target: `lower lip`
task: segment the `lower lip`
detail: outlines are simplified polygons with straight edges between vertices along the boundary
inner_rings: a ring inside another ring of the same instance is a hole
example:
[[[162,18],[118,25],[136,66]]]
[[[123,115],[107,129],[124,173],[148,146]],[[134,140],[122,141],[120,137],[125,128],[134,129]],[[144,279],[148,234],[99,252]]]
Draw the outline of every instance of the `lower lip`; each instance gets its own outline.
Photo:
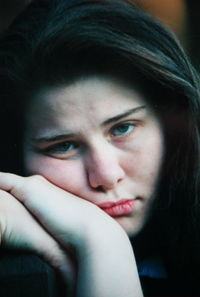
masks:
[[[120,216],[129,214],[133,211],[135,203],[135,201],[133,200],[127,200],[117,205],[109,207],[103,208],[101,209],[104,211],[109,215],[112,216]]]

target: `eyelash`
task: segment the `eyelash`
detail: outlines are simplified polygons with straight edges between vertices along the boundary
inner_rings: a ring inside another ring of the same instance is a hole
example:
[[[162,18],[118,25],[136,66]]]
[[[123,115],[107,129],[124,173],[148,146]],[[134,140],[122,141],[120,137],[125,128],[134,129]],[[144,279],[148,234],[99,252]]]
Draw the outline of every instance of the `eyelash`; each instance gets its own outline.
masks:
[[[113,137],[123,137],[130,134],[134,129],[136,126],[136,124],[131,122],[126,122],[118,124],[111,129],[111,133]],[[127,127],[132,129],[127,131],[129,132],[125,131],[124,133],[122,130],[122,135],[114,135],[114,130],[122,128],[123,130],[124,126],[126,129]]]
[[[79,145],[74,142],[67,141],[59,143],[52,145],[51,145],[48,147],[44,149],[42,149],[42,152],[46,154],[51,155],[57,154],[62,155],[68,153],[68,154],[78,148],[81,145]],[[70,146],[74,146],[74,148],[69,150],[70,149],[66,149],[67,147],[69,148]]]
[[[65,142],[57,143],[49,146],[49,147],[39,150],[46,154],[51,156],[55,155],[59,155],[61,156],[67,154],[73,154],[74,150],[81,148],[81,144],[74,141],[63,141]],[[120,140],[124,139],[126,137],[130,136],[134,131],[137,126],[137,124],[133,122],[125,122],[117,124],[109,130],[109,134],[110,133],[112,138],[116,138]],[[121,135],[114,135],[117,129],[122,129],[124,128],[128,128],[128,131],[123,132],[122,130]],[[72,146],[74,147],[72,149],[68,149]]]

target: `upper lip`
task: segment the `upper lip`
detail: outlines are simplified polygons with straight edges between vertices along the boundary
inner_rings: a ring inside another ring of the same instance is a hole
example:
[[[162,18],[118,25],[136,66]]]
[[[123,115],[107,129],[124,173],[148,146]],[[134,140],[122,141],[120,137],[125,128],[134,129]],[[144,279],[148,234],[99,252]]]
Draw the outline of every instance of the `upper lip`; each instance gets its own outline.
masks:
[[[116,206],[126,202],[134,200],[133,198],[131,199],[122,199],[118,201],[109,201],[101,203],[97,203],[96,205],[101,208],[104,209]]]

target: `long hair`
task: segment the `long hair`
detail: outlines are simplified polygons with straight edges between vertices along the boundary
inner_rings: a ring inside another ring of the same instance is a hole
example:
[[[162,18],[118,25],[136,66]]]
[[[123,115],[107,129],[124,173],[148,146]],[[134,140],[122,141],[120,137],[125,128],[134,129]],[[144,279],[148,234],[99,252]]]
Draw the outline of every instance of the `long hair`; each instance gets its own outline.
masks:
[[[151,17],[127,2],[122,0],[54,0],[50,1],[37,1],[30,6],[1,38],[0,43],[0,72],[2,109],[1,116],[3,141],[6,145],[1,148],[2,164],[2,170],[9,170],[19,173],[23,168],[21,152],[21,145],[23,137],[24,124],[23,120],[28,102],[41,87],[68,84],[82,76],[97,74],[107,76],[116,76],[135,87],[139,88],[158,116],[161,121],[165,138],[165,157],[152,215],[147,228],[156,242],[157,247],[166,262],[170,274],[179,273],[185,274],[189,271],[197,275],[195,270],[200,263],[199,249],[200,245],[200,210],[199,191],[200,179],[199,168],[200,160],[199,137],[200,105],[198,76],[192,66],[175,36]]]

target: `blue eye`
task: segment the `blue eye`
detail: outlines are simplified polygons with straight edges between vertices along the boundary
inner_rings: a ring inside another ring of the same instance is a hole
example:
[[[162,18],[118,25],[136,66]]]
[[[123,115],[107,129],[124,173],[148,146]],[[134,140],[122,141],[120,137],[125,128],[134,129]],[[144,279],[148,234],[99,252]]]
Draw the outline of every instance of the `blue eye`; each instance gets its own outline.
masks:
[[[115,136],[122,136],[130,133],[134,129],[135,125],[130,123],[125,123],[121,124],[112,129],[112,135]]]
[[[63,153],[71,151],[76,149],[77,147],[77,145],[73,143],[67,142],[62,142],[64,143],[59,143],[54,145],[51,147],[47,148],[47,152],[58,153]]]

